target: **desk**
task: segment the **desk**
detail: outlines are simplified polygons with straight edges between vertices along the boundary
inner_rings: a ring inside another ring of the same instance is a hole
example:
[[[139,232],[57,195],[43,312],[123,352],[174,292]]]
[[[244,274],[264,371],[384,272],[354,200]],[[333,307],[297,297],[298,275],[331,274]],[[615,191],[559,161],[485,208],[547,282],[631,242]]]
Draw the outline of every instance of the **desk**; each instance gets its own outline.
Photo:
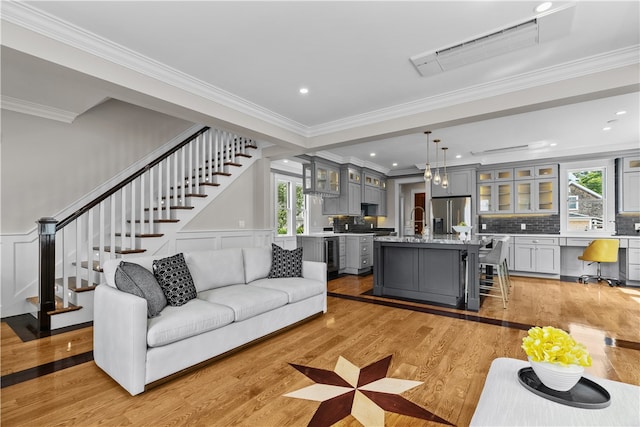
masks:
[[[517,374],[519,369],[529,366],[528,362],[506,358],[498,358],[493,361],[487,376],[484,387],[471,422],[470,426],[640,426],[640,387],[623,383],[595,377],[585,374],[584,376],[605,388],[611,396],[611,404],[605,409],[581,409],[557,403],[539,396],[525,389],[518,381]]]

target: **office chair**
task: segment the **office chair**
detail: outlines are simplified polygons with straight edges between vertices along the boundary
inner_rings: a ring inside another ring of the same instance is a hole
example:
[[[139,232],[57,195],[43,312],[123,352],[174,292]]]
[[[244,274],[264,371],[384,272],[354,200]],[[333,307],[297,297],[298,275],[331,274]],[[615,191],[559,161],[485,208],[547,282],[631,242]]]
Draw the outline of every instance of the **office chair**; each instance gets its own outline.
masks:
[[[614,286],[614,284],[620,284],[620,282],[617,278],[603,277],[601,271],[601,263],[615,263],[618,259],[618,255],[619,241],[616,239],[597,239],[590,242],[589,246],[586,247],[582,255],[578,256],[578,259],[589,262],[588,266],[597,262],[597,268],[596,275],[583,275],[578,278],[578,282],[581,283],[587,284],[589,279],[594,278],[599,282],[602,281],[606,281],[610,286]]]

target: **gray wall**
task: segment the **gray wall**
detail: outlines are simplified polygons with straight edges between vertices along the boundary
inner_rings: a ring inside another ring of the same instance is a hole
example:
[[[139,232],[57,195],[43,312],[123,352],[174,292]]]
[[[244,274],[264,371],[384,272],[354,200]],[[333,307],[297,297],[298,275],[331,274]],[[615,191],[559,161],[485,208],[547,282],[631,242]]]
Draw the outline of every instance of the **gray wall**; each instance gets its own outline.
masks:
[[[108,100],[76,118],[73,123],[65,123],[10,111],[2,110],[2,130],[0,182],[1,211],[0,234],[28,232],[35,227],[35,221],[40,217],[53,216],[145,156],[193,125],[189,122],[115,100]]]

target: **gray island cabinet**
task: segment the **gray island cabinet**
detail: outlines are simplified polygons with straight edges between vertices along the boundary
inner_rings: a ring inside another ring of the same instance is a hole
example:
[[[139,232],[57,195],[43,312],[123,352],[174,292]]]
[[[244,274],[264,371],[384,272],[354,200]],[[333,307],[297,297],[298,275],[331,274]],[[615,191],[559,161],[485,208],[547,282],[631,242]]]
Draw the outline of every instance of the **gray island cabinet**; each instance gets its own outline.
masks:
[[[394,237],[376,238],[374,245],[374,281],[373,294],[379,296],[398,297],[428,302],[453,307],[463,308],[465,304],[465,290],[467,294],[466,305],[467,310],[478,311],[480,303],[478,283],[478,256],[482,241],[464,241],[449,239],[432,239],[428,240]]]

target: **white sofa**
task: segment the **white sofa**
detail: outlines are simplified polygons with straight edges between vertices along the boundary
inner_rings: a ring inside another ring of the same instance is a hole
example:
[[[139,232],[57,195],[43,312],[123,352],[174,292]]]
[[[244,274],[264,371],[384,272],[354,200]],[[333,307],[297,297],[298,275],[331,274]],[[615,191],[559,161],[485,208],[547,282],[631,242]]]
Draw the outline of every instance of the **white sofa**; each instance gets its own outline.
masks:
[[[196,298],[179,307],[166,306],[157,317],[147,319],[147,301],[143,298],[121,291],[116,287],[114,276],[121,259],[107,260],[103,266],[107,283],[98,285],[95,291],[94,316],[94,362],[132,395],[143,393],[146,385],[219,355],[319,313],[326,312],[326,263],[302,261],[302,277],[267,279],[271,264],[271,247],[260,247],[191,252],[185,252],[184,257],[197,291]],[[151,271],[153,260],[164,256],[129,258],[125,261],[138,264]]]

